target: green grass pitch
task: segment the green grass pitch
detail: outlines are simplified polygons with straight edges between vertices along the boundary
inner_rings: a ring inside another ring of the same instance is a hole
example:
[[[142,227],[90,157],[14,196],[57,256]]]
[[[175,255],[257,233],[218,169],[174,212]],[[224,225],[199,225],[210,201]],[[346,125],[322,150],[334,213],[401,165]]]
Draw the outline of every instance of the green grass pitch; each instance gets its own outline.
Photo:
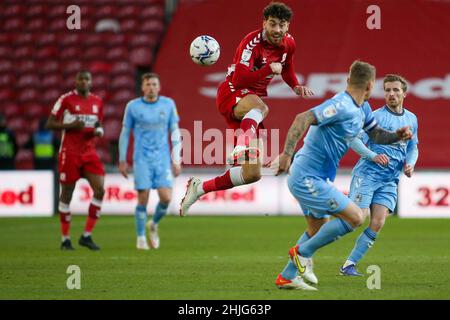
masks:
[[[287,252],[304,230],[305,224],[303,217],[189,217],[182,218],[170,216],[163,220],[160,227],[161,245],[159,250],[141,251],[135,250],[134,220],[132,216],[123,217],[105,216],[98,222],[93,238],[103,249],[98,252],[92,252],[76,243],[84,225],[85,217],[75,216],[72,225],[72,240],[76,249],[72,252],[63,252],[59,250],[60,239],[58,218],[9,218],[0,220],[0,299],[167,299],[171,300],[200,299],[224,300],[229,299],[408,299],[450,299],[450,219],[407,219],[389,218],[375,245],[360,264],[359,271],[365,273],[368,265],[378,265],[381,269],[381,289],[368,290],[366,283],[368,276],[358,278],[346,278],[338,275],[338,268],[344,261],[361,229],[318,251],[315,257],[315,271],[319,279],[318,292],[280,290],[275,287],[274,280],[287,261]],[[66,272],[68,265],[78,265],[81,269],[81,290],[67,290],[66,281],[69,276]]]

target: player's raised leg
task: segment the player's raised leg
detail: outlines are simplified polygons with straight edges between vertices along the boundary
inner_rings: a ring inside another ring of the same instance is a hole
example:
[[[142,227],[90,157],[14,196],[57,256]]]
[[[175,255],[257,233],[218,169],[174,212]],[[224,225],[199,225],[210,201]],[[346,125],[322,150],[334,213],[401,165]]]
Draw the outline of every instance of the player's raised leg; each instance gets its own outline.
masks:
[[[61,250],[74,250],[70,238],[70,225],[71,221],[70,204],[75,186],[75,183],[68,184],[61,184],[61,191],[59,203],[58,208],[60,220],[61,229],[62,237]]]
[[[247,146],[235,147],[232,158],[236,162],[242,164],[241,166],[236,166],[229,169],[221,175],[206,181],[202,181],[198,178],[194,177],[189,180],[186,192],[180,207],[180,215],[185,216],[188,212],[189,208],[204,194],[214,191],[230,189],[236,186],[253,183],[261,179],[261,161],[260,156],[262,153],[260,150],[262,145],[256,138],[256,129],[269,110],[267,107],[257,95],[247,95],[240,100],[234,108],[234,113],[236,118],[243,117],[241,124],[245,122],[244,128],[248,127],[251,129],[246,129],[246,133],[238,137],[238,141],[248,141]],[[245,118],[246,114],[250,114],[248,118]]]
[[[92,250],[98,250],[101,248],[96,244],[95,244],[92,238],[92,232],[100,216],[100,214],[103,198],[105,192],[104,187],[104,176],[85,171],[83,175],[87,180],[93,190],[93,198],[89,206],[88,213],[84,230],[83,234],[79,240],[79,244],[88,248]]]
[[[373,245],[379,233],[384,225],[385,221],[389,214],[389,209],[382,205],[376,204],[372,204],[370,212],[370,221],[369,225],[360,235],[357,239],[354,247],[352,251],[344,264],[340,269],[340,273],[343,275],[354,276],[361,276],[363,275],[357,272],[356,266],[359,262]],[[362,209],[368,214],[369,210],[367,209]]]

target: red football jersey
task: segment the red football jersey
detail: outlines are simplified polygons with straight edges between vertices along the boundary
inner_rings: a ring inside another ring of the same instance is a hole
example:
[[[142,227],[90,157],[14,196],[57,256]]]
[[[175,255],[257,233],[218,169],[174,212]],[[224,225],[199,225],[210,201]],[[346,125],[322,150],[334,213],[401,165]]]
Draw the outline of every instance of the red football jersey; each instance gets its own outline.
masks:
[[[78,94],[76,90],[73,90],[61,96],[55,104],[51,112],[58,120],[62,120],[65,124],[73,121],[77,118],[85,123],[85,127],[80,130],[63,130],[62,134],[60,151],[83,153],[89,152],[93,150],[95,151],[95,137],[93,133],[95,127],[95,123],[103,120],[103,103],[101,98],[91,93],[86,97]]]
[[[294,38],[287,32],[279,46],[275,46],[267,41],[264,30],[260,29],[249,34],[242,40],[236,51],[233,63],[228,69],[227,80],[231,83],[230,87],[237,90],[242,89],[249,89],[255,92],[259,96],[267,96],[267,87],[274,76],[269,65],[273,62],[279,62],[283,65],[282,74],[283,80],[292,88],[299,84],[295,74],[293,59],[296,47]]]

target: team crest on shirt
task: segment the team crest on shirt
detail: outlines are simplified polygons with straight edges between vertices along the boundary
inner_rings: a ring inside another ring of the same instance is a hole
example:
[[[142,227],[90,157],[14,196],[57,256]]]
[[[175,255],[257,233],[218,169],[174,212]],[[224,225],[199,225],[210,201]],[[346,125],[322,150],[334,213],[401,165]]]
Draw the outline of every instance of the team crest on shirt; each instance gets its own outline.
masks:
[[[241,92],[242,95],[245,95],[249,93],[249,90],[247,89],[242,89]]]
[[[336,200],[333,198],[329,200],[328,203],[330,210],[336,210],[338,208],[338,204]]]
[[[97,114],[98,112],[98,106],[94,104],[92,107],[92,112]]]
[[[78,105],[75,106],[75,111],[80,111],[80,106]]]
[[[161,110],[159,114],[160,120],[164,120],[165,118],[165,113],[162,111]]]
[[[337,113],[337,111],[335,107],[334,106],[330,106],[326,108],[325,108],[323,112],[323,116],[326,118],[330,118],[336,115]]]
[[[262,64],[266,64],[267,62],[267,57],[263,57]]]

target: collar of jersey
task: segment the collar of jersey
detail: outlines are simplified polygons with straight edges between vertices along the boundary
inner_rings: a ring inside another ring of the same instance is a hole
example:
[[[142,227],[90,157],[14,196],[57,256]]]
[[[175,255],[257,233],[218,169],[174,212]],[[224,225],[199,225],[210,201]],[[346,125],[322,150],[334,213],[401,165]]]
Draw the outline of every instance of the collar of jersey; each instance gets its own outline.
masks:
[[[143,96],[142,98],[141,96],[141,101],[145,104],[152,105],[156,104],[159,100],[159,95],[157,99],[157,100],[153,102],[146,101]]]
[[[405,112],[405,108],[403,106],[402,109],[402,113],[398,113],[394,112],[386,105],[384,106],[387,111],[392,114],[396,116],[403,116]]]
[[[345,92],[352,100],[356,107],[361,108],[364,104],[365,101],[363,102],[361,106],[357,104],[357,103],[351,95],[346,91]]]

